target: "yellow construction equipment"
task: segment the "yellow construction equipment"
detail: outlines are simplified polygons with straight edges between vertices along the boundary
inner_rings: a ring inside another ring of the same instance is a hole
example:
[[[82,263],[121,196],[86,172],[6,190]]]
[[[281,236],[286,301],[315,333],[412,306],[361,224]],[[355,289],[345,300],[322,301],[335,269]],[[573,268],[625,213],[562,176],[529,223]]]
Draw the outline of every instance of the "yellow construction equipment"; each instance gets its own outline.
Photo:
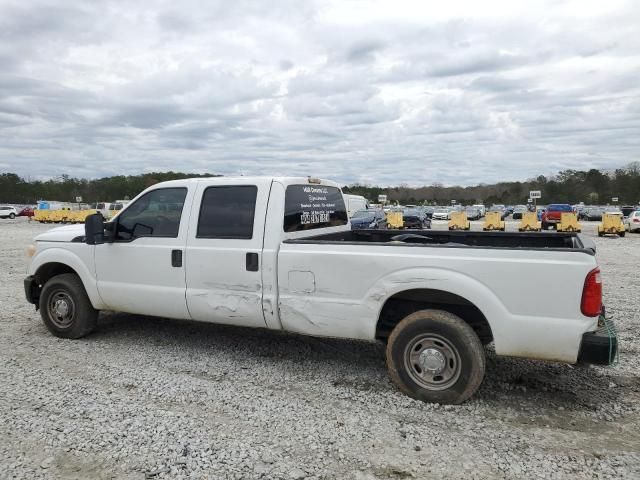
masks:
[[[395,229],[402,229],[404,224],[403,219],[403,215],[401,211],[390,211],[386,213],[386,216],[388,228]]]
[[[67,218],[67,222],[72,223],[84,223],[87,216],[97,213],[97,210],[79,210],[75,211],[68,212],[71,214]]]
[[[562,212],[561,215],[561,219],[559,224],[557,224],[556,229],[559,232],[581,232],[581,226],[578,221],[576,213],[570,212]]]
[[[622,221],[622,215],[619,214],[603,213],[602,218],[602,222],[598,226],[598,235],[602,237],[607,234],[616,234],[621,237],[625,237],[625,229],[624,225]]]
[[[46,221],[49,210],[47,210],[35,209],[34,211],[33,220],[43,223],[47,222]]]
[[[448,230],[470,230],[470,223],[467,218],[466,212],[460,212],[456,211],[451,213],[451,218],[448,223]]]
[[[491,231],[496,230],[505,231],[505,223],[502,219],[501,212],[486,212],[483,228],[484,231]]]
[[[541,231],[541,222],[538,221],[536,212],[523,212],[519,228],[517,229],[521,232],[528,231]]]
[[[97,212],[94,210],[79,210],[61,209],[55,210],[35,209],[33,219],[42,223],[84,223],[87,216]]]

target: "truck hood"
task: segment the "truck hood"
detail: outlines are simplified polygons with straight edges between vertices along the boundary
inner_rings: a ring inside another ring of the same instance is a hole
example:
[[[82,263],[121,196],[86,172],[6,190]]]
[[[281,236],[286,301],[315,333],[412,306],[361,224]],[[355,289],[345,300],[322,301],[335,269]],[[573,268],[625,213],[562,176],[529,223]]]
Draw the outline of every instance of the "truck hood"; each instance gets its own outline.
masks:
[[[71,242],[75,237],[84,236],[85,231],[84,224],[73,224],[75,225],[70,225],[58,227],[52,229],[35,237],[35,241],[67,242]]]

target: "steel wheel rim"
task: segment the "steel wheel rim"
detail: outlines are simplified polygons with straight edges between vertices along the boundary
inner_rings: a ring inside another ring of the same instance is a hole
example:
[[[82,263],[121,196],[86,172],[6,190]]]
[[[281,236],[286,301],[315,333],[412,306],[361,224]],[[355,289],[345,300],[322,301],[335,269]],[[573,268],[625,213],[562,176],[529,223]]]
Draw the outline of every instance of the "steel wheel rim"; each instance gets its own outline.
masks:
[[[461,370],[461,359],[457,348],[448,340],[438,334],[423,334],[410,341],[404,351],[404,359],[405,369],[413,381],[425,389],[438,391],[447,389],[456,383],[460,376]]]
[[[52,323],[58,328],[62,329],[69,328],[73,322],[76,308],[72,297],[65,290],[56,290],[50,294],[47,303],[48,315]]]

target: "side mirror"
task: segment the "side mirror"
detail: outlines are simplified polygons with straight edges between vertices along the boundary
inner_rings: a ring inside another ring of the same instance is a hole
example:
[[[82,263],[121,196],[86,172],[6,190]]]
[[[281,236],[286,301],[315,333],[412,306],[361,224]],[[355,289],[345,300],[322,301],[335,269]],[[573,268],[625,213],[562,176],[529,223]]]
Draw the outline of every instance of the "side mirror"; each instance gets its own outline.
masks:
[[[96,245],[105,243],[104,238],[104,218],[101,213],[98,213],[87,216],[85,220],[85,243],[89,245]]]

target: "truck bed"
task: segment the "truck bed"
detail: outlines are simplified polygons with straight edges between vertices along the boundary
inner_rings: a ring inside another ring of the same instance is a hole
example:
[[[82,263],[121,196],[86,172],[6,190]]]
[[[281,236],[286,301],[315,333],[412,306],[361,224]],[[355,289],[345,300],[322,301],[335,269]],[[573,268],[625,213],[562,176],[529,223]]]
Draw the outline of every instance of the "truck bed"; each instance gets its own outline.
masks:
[[[318,244],[362,244],[362,243],[393,246],[398,245],[405,246],[465,248],[486,248],[571,251],[595,254],[595,244],[590,240],[574,232],[499,232],[445,231],[423,230],[352,230],[348,231],[285,240],[286,243]]]

